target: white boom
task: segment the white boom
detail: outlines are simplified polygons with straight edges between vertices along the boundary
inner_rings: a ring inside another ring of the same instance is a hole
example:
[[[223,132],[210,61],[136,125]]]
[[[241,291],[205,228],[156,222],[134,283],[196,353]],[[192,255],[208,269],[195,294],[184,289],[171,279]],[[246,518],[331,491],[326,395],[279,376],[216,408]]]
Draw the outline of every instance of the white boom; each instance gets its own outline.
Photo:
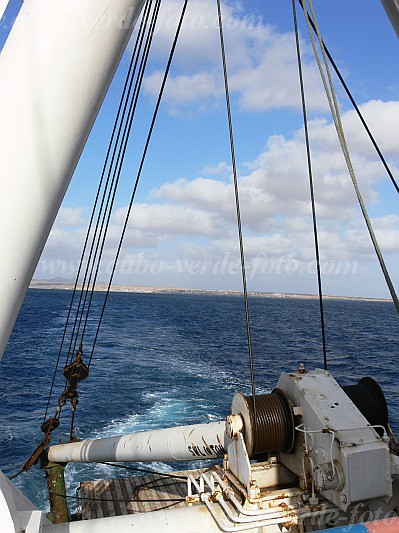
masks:
[[[145,461],[164,461],[168,462],[223,457],[226,452],[227,446],[225,429],[226,425],[223,421],[210,423],[156,430],[121,436],[57,445],[50,447],[48,455],[49,461],[56,463],[79,462]]]
[[[7,254],[7,261],[2,260],[0,266],[0,354],[1,358],[40,256],[74,170],[111,81],[145,0],[25,0],[6,43],[0,55],[0,150],[1,171],[0,225],[3,229],[0,239],[0,249]]]

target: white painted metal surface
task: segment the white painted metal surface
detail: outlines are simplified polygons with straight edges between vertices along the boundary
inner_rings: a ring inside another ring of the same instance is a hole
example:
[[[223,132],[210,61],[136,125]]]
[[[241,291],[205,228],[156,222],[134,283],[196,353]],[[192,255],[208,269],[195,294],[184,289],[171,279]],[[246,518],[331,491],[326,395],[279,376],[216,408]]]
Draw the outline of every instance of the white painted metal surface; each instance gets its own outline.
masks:
[[[36,266],[71,177],[137,18],[145,0],[25,0],[16,21],[0,56],[0,150],[1,172],[0,219],[1,229],[0,248],[5,255],[0,265],[0,358],[2,355]]]
[[[5,532],[9,533],[16,531],[21,530],[20,522],[18,518],[16,506],[12,495],[11,490],[7,482],[7,478],[0,471],[0,518],[2,526]]]
[[[13,485],[4,474],[0,470],[0,529],[1,533],[19,533],[24,530],[27,533],[37,533],[42,531],[42,526],[50,523],[41,511],[36,508],[21,492],[18,488]]]
[[[0,359],[2,355],[35,268],[70,179],[116,68],[128,41],[144,0],[49,0],[25,0],[13,28],[0,56],[0,155],[1,167],[0,223],[2,228],[0,246],[5,255],[0,266]],[[22,527],[31,533],[41,532],[42,514],[29,506],[21,493],[0,473],[0,521],[2,533],[20,532]],[[7,2],[0,0],[0,12],[4,12]]]
[[[146,461],[183,461],[216,457],[223,457],[227,446],[227,437],[225,433],[225,422],[214,422],[214,423],[177,427],[138,433],[129,435],[51,446],[48,455],[49,460],[56,463],[79,462]]]
[[[151,512],[142,514],[96,519],[88,521],[76,522],[54,526],[49,526],[43,527],[43,533],[95,533],[148,532],[155,533],[160,532],[183,533],[189,533],[220,532],[219,528],[210,514],[204,506],[195,506],[179,509],[171,509],[164,511]],[[267,533],[276,533],[281,530],[276,528]]]
[[[396,33],[399,38],[399,0],[381,0],[382,3],[387,14]]]
[[[1,19],[5,12],[9,2],[9,0],[0,0],[0,19]]]
[[[251,471],[251,466],[244,440],[244,435],[238,434],[235,439],[230,442],[227,448],[228,455],[229,469],[242,484],[248,489],[250,486],[252,480]]]
[[[280,453],[279,459],[283,464],[303,479],[312,477],[314,490],[320,478],[325,478],[326,484],[320,493],[344,511],[353,503],[379,498],[390,498],[392,494],[392,482],[390,470],[390,456],[388,446],[380,437],[330,374],[322,369],[307,373],[282,373],[278,383],[278,388],[282,389],[290,401],[296,406],[300,406],[302,414],[301,422],[297,427],[296,445],[293,452],[289,454]]]

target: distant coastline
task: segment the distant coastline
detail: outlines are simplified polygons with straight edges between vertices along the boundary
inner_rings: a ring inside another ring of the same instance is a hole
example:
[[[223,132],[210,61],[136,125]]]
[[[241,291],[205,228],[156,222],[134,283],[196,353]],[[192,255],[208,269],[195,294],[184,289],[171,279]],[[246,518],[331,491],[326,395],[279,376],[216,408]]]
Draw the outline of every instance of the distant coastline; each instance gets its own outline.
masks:
[[[238,296],[242,295],[242,291],[224,290],[190,289],[184,288],[172,288],[160,286],[142,286],[120,285],[113,285],[110,292],[127,293],[158,294],[182,294],[226,296]],[[32,280],[29,288],[48,290],[54,289],[61,290],[73,290],[74,284],[68,281],[36,280]],[[248,295],[252,297],[277,298],[290,299],[317,299],[319,295],[309,294],[276,293],[268,292],[249,292]],[[339,296],[324,295],[323,298],[330,300],[370,301],[379,302],[389,302],[392,300],[381,298],[361,297]],[[108,289],[106,284],[97,284],[96,291],[104,292]]]

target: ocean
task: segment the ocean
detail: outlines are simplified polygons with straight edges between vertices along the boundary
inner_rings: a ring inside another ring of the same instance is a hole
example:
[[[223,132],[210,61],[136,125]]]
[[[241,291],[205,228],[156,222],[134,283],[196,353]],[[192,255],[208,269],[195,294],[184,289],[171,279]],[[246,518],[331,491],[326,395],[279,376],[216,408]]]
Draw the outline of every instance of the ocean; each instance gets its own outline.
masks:
[[[250,379],[243,299],[235,295],[168,293],[111,293],[109,299],[89,377],[79,388],[79,402],[76,418],[76,435],[81,438],[96,438],[171,426],[222,420],[230,410],[231,400],[236,390],[250,394]],[[71,295],[70,291],[29,289],[0,368],[0,467],[7,476],[19,470],[42,437],[40,428]],[[354,384],[363,376],[372,376],[381,384],[388,402],[391,424],[395,431],[399,429],[399,390],[397,374],[398,319],[393,304],[386,302],[336,299],[325,301],[326,332],[329,370],[342,385]],[[318,305],[318,300],[249,297],[256,389],[257,393],[270,392],[276,385],[280,372],[296,370],[300,362],[310,369],[321,368],[323,363]],[[73,495],[79,481],[119,476],[120,471],[106,465],[69,465],[66,469],[67,493]],[[47,509],[46,487],[43,472],[36,467],[16,478],[15,483],[39,507]],[[70,410],[67,406],[59,428],[54,432],[53,443],[68,440]],[[165,471],[194,467],[194,463],[174,464],[135,465]],[[63,383],[59,380],[49,413],[53,413]],[[98,293],[93,309],[98,311],[103,295]]]

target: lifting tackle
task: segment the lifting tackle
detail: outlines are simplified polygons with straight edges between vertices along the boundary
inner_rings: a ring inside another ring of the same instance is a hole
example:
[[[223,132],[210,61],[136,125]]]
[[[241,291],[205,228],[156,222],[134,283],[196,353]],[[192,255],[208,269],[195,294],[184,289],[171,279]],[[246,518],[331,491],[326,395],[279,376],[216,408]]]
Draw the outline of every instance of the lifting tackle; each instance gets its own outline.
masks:
[[[89,374],[89,370],[86,364],[82,360],[83,352],[82,345],[80,345],[74,361],[70,364],[64,367],[63,374],[67,382],[65,389],[60,396],[58,401],[57,412],[59,413],[68,400],[71,402],[73,414],[75,412],[78,402],[78,394],[77,390],[79,382],[87,378]]]
[[[24,465],[22,470],[26,472],[35,464],[40,460],[42,468],[46,469],[46,475],[49,497],[52,521],[54,523],[63,523],[69,520],[64,477],[64,464],[55,464],[48,460],[46,452],[50,443],[52,436],[52,432],[58,427],[60,423],[59,419],[62,408],[69,399],[72,407],[72,415],[71,432],[70,441],[74,440],[72,436],[74,416],[78,402],[78,394],[77,390],[79,382],[87,378],[89,374],[88,366],[82,361],[83,351],[81,344],[73,362],[63,368],[63,374],[66,380],[66,385],[58,400],[56,412],[55,416],[49,418],[42,423],[41,428],[44,434],[43,439],[30,456]]]
[[[80,345],[74,361],[63,368],[63,374],[66,380],[66,385],[59,398],[55,416],[49,418],[42,423],[41,429],[44,434],[43,439],[30,456],[22,468],[23,471],[28,471],[33,465],[37,463],[39,459],[43,459],[43,466],[46,462],[43,453],[50,443],[53,431],[58,427],[60,423],[59,419],[62,408],[68,400],[72,403],[72,422],[78,402],[78,394],[77,390],[79,382],[87,378],[89,373],[89,369],[82,359],[83,354],[82,345]],[[72,439],[72,427],[71,429],[71,441]]]
[[[52,431],[58,427],[60,423],[57,417],[50,417],[41,425],[41,429],[45,434],[41,442],[32,453],[22,468],[23,471],[27,472],[41,457],[44,451],[48,446],[51,440],[52,435]]]

